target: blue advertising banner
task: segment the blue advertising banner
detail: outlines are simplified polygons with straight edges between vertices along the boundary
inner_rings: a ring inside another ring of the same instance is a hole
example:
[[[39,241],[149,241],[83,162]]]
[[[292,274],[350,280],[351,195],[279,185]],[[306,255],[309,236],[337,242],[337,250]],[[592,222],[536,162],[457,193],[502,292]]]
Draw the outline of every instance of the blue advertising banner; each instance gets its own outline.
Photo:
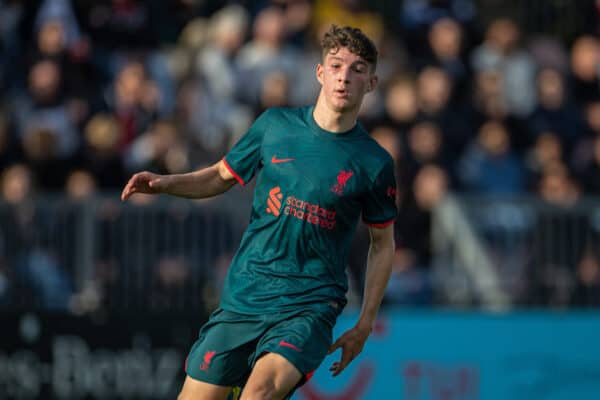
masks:
[[[424,312],[399,311],[385,314],[379,321],[362,354],[338,377],[332,378],[328,370],[329,366],[340,358],[340,351],[329,356],[311,380],[296,393],[294,400],[367,400],[371,399],[426,400],[591,400],[600,398],[600,315],[592,313],[555,312],[491,314],[428,311]],[[355,314],[343,314],[336,325],[335,338],[353,326],[357,318]]]

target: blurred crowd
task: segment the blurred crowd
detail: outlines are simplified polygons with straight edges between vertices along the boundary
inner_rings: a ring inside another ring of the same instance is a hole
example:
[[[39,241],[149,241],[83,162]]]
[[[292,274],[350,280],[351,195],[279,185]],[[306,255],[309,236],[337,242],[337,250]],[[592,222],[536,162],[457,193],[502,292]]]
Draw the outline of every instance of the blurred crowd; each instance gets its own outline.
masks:
[[[15,205],[37,193],[60,192],[79,200],[99,191],[119,191],[130,174],[144,168],[160,173],[182,173],[218,161],[263,110],[275,106],[294,106],[314,103],[319,88],[314,73],[320,59],[319,38],[331,23],[358,26],[375,41],[380,51],[378,89],[366,98],[359,119],[371,134],[395,158],[400,189],[395,268],[400,272],[411,266],[426,268],[431,262],[431,212],[449,191],[482,195],[529,195],[558,206],[570,206],[586,195],[600,195],[600,41],[597,20],[600,1],[583,1],[579,11],[591,13],[590,22],[571,38],[533,33],[509,16],[481,19],[481,9],[495,0],[415,0],[370,2],[365,0],[172,0],[81,0],[1,0],[0,9],[0,198]],[[401,286],[428,287],[418,275],[393,282]],[[592,265],[591,283],[600,287],[600,270],[597,262],[586,258]],[[413,302],[431,301],[427,289],[414,291]]]

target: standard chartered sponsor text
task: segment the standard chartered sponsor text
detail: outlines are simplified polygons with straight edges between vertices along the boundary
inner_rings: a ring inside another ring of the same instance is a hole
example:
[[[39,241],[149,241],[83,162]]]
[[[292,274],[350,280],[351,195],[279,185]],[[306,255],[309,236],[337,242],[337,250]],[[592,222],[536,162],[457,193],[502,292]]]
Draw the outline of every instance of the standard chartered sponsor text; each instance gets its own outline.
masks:
[[[312,204],[303,200],[291,196],[287,196],[285,203],[285,207],[283,211],[284,214],[303,220],[311,224],[319,226],[322,228],[330,230],[334,229],[336,222],[335,218],[336,214],[336,210],[329,210],[319,206],[318,204]]]

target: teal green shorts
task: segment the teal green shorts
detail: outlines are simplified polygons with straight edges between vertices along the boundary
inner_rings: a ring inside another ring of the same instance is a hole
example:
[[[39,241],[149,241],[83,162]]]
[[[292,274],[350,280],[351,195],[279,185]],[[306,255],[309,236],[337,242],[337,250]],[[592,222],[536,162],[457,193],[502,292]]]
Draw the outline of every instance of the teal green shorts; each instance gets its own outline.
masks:
[[[218,308],[200,331],[198,340],[193,345],[186,361],[186,374],[197,380],[217,385],[235,387],[243,387],[257,359],[265,353],[276,353],[282,355],[298,369],[304,377],[300,384],[305,382],[323,361],[332,342],[332,328],[338,313],[330,304],[300,311],[262,315],[244,315]]]

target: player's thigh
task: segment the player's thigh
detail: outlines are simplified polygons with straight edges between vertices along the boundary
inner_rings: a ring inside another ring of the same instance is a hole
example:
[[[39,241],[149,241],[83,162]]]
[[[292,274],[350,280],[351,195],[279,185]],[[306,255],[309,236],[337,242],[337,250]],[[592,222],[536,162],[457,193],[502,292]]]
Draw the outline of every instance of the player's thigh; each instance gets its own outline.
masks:
[[[323,361],[332,343],[332,324],[323,315],[322,310],[315,309],[300,313],[281,320],[269,328],[261,338],[257,346],[256,353],[258,357],[267,353],[275,353],[281,355],[300,371],[304,378],[308,379]]]
[[[306,381],[323,361],[332,342],[332,325],[327,315],[328,309],[313,309],[302,313],[288,316],[274,322],[261,338],[256,349],[257,358],[254,362],[254,366],[249,379],[243,391],[249,397],[252,393],[257,399],[268,398],[282,399],[290,395],[298,387]],[[267,392],[266,397],[256,394]],[[271,396],[267,394],[271,392],[275,394]],[[275,316],[276,320],[281,316]]]
[[[264,330],[262,321],[221,310],[217,310],[202,328],[198,339],[191,348],[187,358],[185,370],[187,375],[195,380],[219,386],[232,387],[243,385],[251,371],[251,361],[254,357],[256,344],[261,334]]]
[[[274,353],[265,353],[256,362],[251,374],[243,390],[240,400],[270,399],[277,400],[283,399],[294,390],[303,377],[303,375],[293,364],[280,354]]]
[[[187,375],[177,400],[227,400],[232,388],[224,386],[220,386],[204,382],[194,379]]]

